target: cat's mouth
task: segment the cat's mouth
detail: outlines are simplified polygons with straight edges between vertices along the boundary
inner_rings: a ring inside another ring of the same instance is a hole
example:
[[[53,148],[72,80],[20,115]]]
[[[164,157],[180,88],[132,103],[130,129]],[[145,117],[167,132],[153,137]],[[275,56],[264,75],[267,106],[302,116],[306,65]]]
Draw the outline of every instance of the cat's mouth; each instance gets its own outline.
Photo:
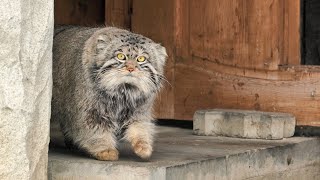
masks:
[[[137,86],[129,83],[122,83],[124,84],[120,84],[118,87],[120,92],[125,93],[123,92],[129,91],[133,91],[138,89]]]
[[[125,76],[130,77],[136,77],[132,75],[134,74],[130,73],[129,73]]]
[[[122,72],[118,74],[116,75],[118,76],[114,76],[114,73],[106,74],[103,79],[102,78],[99,84],[100,84],[102,88],[108,91],[113,92],[120,92],[122,93],[127,92],[142,93],[147,94],[151,93],[154,89],[154,87],[152,83],[145,74],[134,72],[128,73]]]
[[[124,83],[123,86],[125,89],[132,89],[137,88],[135,85],[128,83]]]

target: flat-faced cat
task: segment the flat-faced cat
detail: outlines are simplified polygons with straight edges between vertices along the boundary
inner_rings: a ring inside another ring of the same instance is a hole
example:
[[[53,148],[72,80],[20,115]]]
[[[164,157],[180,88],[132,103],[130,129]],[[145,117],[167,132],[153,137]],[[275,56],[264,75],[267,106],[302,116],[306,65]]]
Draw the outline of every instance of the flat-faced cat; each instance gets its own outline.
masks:
[[[70,27],[57,29],[54,39],[53,57],[53,85],[52,118],[59,121],[67,144],[75,146],[99,160],[117,160],[119,155],[117,148],[117,143],[121,138],[128,141],[137,155],[144,159],[148,158],[152,155],[154,128],[152,110],[153,103],[156,95],[160,89],[163,78],[163,71],[167,55],[164,47],[141,35],[113,27],[99,28]]]

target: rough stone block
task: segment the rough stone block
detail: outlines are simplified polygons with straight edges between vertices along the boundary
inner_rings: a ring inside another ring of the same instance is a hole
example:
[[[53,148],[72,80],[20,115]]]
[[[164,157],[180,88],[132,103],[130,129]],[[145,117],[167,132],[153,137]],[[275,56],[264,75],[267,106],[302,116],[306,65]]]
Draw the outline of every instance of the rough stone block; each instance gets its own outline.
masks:
[[[0,180],[39,179],[43,180],[47,179],[48,146],[49,140],[49,124],[51,104],[52,75],[52,51],[53,29],[53,0],[42,1],[38,0],[2,0],[0,7],[0,37],[1,41],[0,46]]]
[[[280,139],[293,136],[295,128],[296,121],[294,116],[290,114],[284,113],[264,112],[258,111],[238,110],[216,109],[210,110],[200,110],[195,112],[193,120],[194,124],[194,134],[199,135],[223,136],[234,137],[248,138],[267,139]]]

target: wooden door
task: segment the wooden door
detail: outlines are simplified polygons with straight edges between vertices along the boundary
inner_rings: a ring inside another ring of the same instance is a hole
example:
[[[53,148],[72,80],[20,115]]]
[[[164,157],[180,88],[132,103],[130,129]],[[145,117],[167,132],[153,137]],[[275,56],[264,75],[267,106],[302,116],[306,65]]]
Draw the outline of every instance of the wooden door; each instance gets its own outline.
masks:
[[[145,35],[164,44],[168,50],[169,56],[166,75],[171,84],[160,96],[157,109],[158,118],[191,120],[196,109],[219,108],[250,109],[255,110],[293,113],[296,117],[298,125],[320,126],[319,100],[320,96],[320,75],[319,67],[311,66],[301,66],[300,49],[300,0],[173,0],[154,1],[144,0],[131,0],[131,30]]]

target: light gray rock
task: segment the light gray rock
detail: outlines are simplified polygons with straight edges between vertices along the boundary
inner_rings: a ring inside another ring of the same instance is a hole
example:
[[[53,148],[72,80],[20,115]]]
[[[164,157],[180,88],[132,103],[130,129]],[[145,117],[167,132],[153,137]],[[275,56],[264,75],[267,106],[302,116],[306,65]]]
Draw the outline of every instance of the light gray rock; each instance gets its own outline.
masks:
[[[0,37],[1,41],[0,46],[0,180],[23,179],[47,179],[47,168],[49,133],[49,127],[52,81],[51,68],[52,70],[52,53],[53,25],[53,0],[17,0],[13,1],[9,0],[2,0],[0,8]]]
[[[293,136],[295,128],[296,121],[294,116],[290,114],[285,113],[263,112],[258,111],[238,110],[216,109],[210,110],[200,110],[194,113],[194,134],[199,135],[223,136],[234,137],[248,138],[267,139],[280,139]]]

